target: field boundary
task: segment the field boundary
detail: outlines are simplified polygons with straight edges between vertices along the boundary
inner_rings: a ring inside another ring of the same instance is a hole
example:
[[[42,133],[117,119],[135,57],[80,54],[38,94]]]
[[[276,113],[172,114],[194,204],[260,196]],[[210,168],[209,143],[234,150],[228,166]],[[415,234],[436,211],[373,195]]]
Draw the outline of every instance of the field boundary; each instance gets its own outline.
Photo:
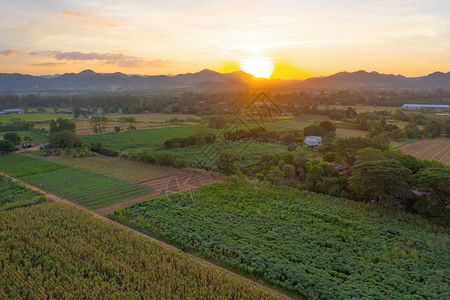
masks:
[[[159,190],[137,183],[130,182],[125,180],[114,177],[99,173],[94,172],[89,170],[76,167],[70,165],[40,157],[33,156],[28,154],[23,154],[25,155],[32,158],[40,159],[45,161],[63,166],[70,168],[87,172],[95,175],[104,177],[115,180],[120,181],[124,183],[131,184],[137,186],[154,191],[161,192],[159,193],[167,194],[166,192]]]
[[[115,224],[115,225],[135,233],[148,239],[153,242],[158,243],[162,246],[177,251],[182,252],[186,255],[206,265],[212,266],[224,272],[237,277],[248,282],[257,286],[265,288],[271,290],[275,294],[281,297],[291,299],[295,299],[295,298],[280,291],[271,287],[249,278],[232,271],[219,265],[207,260],[201,258],[193,254],[185,252],[181,249],[163,241],[132,228],[113,220],[101,215],[78,204],[72,202],[68,200],[45,191],[33,185],[23,181],[10,175],[0,171],[0,175],[7,177],[18,183],[19,183],[35,191],[39,192],[48,197],[51,201],[57,202],[64,203],[87,212],[96,217],[110,224]]]

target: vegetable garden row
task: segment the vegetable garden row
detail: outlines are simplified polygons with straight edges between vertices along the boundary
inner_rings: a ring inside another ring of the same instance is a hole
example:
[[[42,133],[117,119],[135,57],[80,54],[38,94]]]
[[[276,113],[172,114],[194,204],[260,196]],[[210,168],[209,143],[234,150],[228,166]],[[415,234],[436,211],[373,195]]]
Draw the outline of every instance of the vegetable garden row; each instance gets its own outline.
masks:
[[[286,188],[246,182],[241,177],[224,183],[201,188],[190,193],[178,194],[135,204],[111,215],[117,221],[191,250],[198,251],[203,255],[289,291],[311,298],[343,299],[358,298],[382,298],[411,299],[415,297],[429,299],[448,298],[450,292],[447,280],[450,274],[448,246],[450,241],[448,228],[434,225],[424,217],[403,212],[389,210],[383,207]]]
[[[93,209],[100,208],[122,200],[139,197],[153,193],[152,189],[93,173],[85,170],[77,169],[21,154],[0,155],[0,170],[17,177],[50,192],[84,206]]]
[[[29,189],[22,185],[16,183],[9,178],[4,176],[0,176],[0,211],[5,210],[9,210],[14,208],[30,206],[32,205],[41,203],[45,201],[45,197],[39,193]]]

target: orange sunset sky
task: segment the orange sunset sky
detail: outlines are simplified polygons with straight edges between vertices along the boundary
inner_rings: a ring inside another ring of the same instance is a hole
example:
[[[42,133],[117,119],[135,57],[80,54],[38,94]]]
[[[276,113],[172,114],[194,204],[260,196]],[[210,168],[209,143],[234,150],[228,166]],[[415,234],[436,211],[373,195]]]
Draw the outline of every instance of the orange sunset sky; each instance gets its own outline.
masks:
[[[436,71],[450,71],[450,5],[448,1],[420,1],[406,0],[384,1],[337,1],[328,0],[306,1],[236,1],[232,0],[202,1],[144,1],[132,0],[122,1],[82,0],[76,1],[20,0],[10,1],[0,0],[0,73],[23,73],[37,75],[79,72],[85,69],[91,69],[97,72],[122,72],[128,74],[174,74],[199,71],[205,68],[226,72],[242,69],[260,77],[290,79],[333,74],[340,71],[364,70],[400,74],[411,77],[424,75]]]

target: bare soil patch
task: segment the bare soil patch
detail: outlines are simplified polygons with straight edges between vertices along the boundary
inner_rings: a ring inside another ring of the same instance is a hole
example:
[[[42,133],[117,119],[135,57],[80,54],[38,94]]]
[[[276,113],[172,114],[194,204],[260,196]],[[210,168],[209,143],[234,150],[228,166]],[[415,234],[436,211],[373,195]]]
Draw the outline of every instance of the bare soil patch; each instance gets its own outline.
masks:
[[[190,191],[199,188],[204,185],[212,184],[220,181],[220,180],[211,176],[185,172],[180,172],[174,175],[162,178],[141,182],[139,184],[143,185],[168,194]]]
[[[397,149],[406,154],[409,154],[421,159],[433,159],[438,160],[444,163],[445,165],[450,166],[450,139],[445,137],[441,137],[443,138],[438,138],[421,140],[408,144],[398,147]]]

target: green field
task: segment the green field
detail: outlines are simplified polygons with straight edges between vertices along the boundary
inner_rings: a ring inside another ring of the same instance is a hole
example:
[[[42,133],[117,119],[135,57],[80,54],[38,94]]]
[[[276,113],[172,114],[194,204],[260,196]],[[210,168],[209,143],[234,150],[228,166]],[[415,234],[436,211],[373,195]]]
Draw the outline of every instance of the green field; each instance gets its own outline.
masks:
[[[449,229],[432,224],[424,217],[368,204],[285,188],[247,182],[243,179],[236,179],[225,183],[204,187],[189,193],[180,194],[135,204],[112,214],[112,218],[141,231],[185,247],[202,255],[253,276],[261,278],[266,282],[309,298],[345,299],[358,298],[376,299],[383,298],[408,299],[424,298],[429,299],[448,299],[450,295],[448,280],[450,274],[449,261]]]
[[[196,126],[181,126],[183,127],[163,128],[135,131],[122,132],[116,133],[110,133],[99,135],[91,135],[83,136],[83,139],[88,142],[100,142],[104,145],[117,150],[121,150],[139,148],[154,148],[163,144],[166,140],[177,137],[186,137],[197,134],[200,129]],[[219,132],[222,130],[206,129],[209,132]]]
[[[21,154],[0,155],[0,170],[12,175],[52,193],[65,198],[83,206],[93,209],[101,208],[122,200],[134,198],[146,195],[152,193],[152,189],[125,182],[112,178],[96,174],[80,169],[72,168]]]
[[[5,210],[9,210],[14,208],[23,207],[29,206],[41,203],[45,201],[45,197],[39,193],[29,189],[22,185],[14,182],[10,179],[4,176],[0,176],[0,211]]]
[[[68,167],[57,164],[51,163],[47,161],[40,159],[34,158],[27,155],[21,154],[8,154],[6,155],[0,155],[0,170],[8,174],[16,177],[20,177],[27,176],[35,174],[51,172],[57,170],[66,168]]]
[[[143,163],[127,161],[122,159],[98,156],[91,157],[77,158],[59,156],[51,159],[54,161],[70,165],[79,168],[121,179],[127,181],[136,183],[169,176],[178,173],[176,169],[161,167]]]
[[[253,128],[257,125],[250,123],[245,125],[233,126],[223,129],[215,129],[204,127],[189,125],[171,128],[159,128],[135,131],[101,134],[103,135],[89,135],[83,136],[84,140],[90,142],[100,142],[109,147],[119,150],[142,148],[154,148],[161,145],[168,139],[179,137],[187,137],[193,135],[199,134],[200,132],[211,133],[218,135],[222,134],[226,130],[232,130],[236,128],[242,128],[246,129]],[[312,120],[291,120],[286,120],[270,122],[265,123],[264,125],[268,131],[277,131],[279,132],[292,130],[296,129],[302,131],[304,127],[314,123]]]
[[[234,154],[236,158],[235,167],[242,168],[257,163],[261,156],[266,153],[278,153],[282,154],[287,152],[286,146],[276,145],[275,144],[249,143],[230,142],[226,144],[217,143],[209,145],[197,146],[182,148],[177,148],[165,150],[158,150],[152,151],[152,154],[157,155],[163,153],[167,153],[171,154],[176,158],[184,163],[186,167],[197,168],[205,168],[209,169],[214,166],[218,154],[222,151],[227,151]]]
[[[23,139],[25,136],[31,137],[32,139],[31,143],[34,144],[39,144],[46,143],[48,139],[48,137],[44,135],[31,131],[8,131],[10,132],[14,132],[18,134],[21,138],[22,139],[22,143],[25,142]],[[0,139],[3,139],[4,134],[8,132],[0,132]]]
[[[155,242],[111,222],[108,222],[67,204],[57,203],[45,203],[28,208],[18,209],[0,213],[0,299],[277,299],[284,299],[279,294],[192,258],[181,252]]]
[[[71,119],[74,117],[70,115],[51,114],[35,113],[24,113],[26,114],[16,115],[0,115],[0,122],[1,122],[5,123],[14,118],[18,118],[23,120],[35,122],[39,122],[48,121],[52,119],[64,118],[66,119],[70,118]]]

